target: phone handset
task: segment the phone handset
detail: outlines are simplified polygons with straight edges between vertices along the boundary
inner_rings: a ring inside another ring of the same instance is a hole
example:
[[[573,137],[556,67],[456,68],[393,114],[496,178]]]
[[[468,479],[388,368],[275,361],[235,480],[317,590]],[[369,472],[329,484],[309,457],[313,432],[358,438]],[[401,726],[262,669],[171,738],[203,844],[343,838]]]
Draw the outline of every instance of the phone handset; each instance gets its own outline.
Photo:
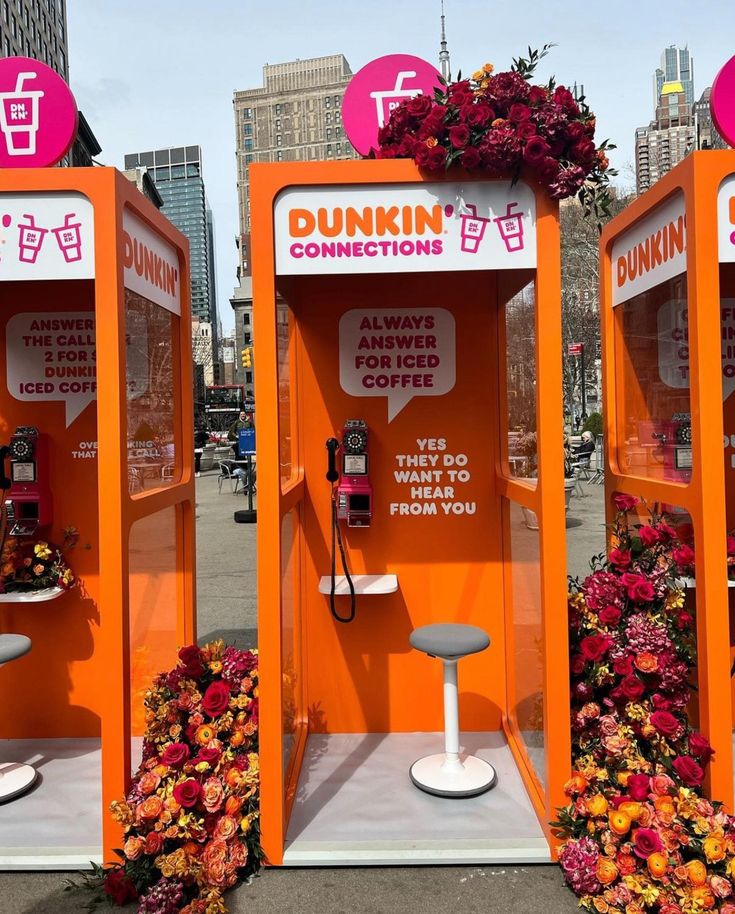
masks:
[[[339,479],[339,474],[336,463],[336,454],[339,447],[339,443],[337,439],[332,437],[327,440],[326,445],[328,452],[328,467],[326,475],[327,480],[331,483],[336,483]]]
[[[339,448],[339,441],[331,436],[326,443],[328,455],[328,462],[326,478],[332,487],[330,500],[331,504],[331,564],[330,611],[335,620],[342,623],[348,623],[354,620],[356,612],[356,601],[354,585],[349,571],[343,542],[338,520],[337,500],[338,492],[336,485],[340,478],[340,474],[337,468],[336,454]],[[344,573],[350,592],[350,611],[347,617],[342,616],[337,612],[335,600],[336,590],[336,544],[338,544]]]

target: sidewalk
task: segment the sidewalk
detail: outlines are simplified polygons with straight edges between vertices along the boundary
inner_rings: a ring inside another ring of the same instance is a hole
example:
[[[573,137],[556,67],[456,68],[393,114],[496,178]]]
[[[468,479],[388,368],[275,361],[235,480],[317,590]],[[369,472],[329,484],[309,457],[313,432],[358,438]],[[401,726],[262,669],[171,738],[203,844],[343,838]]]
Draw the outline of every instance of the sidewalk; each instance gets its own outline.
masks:
[[[242,886],[226,897],[232,914],[423,914],[437,910],[460,911],[464,914],[531,914],[543,909],[544,914],[571,914],[578,909],[575,897],[564,887],[558,866],[534,866],[398,867],[386,868],[282,869],[266,870],[249,886]],[[231,495],[227,482],[219,495],[215,470],[197,479],[197,576],[199,642],[220,638],[244,648],[257,644],[256,569],[256,525],[235,524],[233,511],[246,507],[246,497]],[[61,891],[67,874],[49,873],[0,873],[0,914],[79,914],[87,897]],[[602,487],[584,486],[590,497],[571,500],[567,530],[572,573],[583,573],[590,555],[604,547]],[[11,809],[0,807],[0,816]]]

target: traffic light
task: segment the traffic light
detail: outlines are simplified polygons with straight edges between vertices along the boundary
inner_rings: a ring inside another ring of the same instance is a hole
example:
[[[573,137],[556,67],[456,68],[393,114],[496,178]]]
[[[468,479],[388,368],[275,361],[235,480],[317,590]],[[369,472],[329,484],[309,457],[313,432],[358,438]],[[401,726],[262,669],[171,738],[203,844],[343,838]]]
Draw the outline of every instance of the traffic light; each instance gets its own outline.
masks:
[[[247,347],[243,349],[241,354],[242,358],[242,367],[248,369],[252,368],[252,347]]]

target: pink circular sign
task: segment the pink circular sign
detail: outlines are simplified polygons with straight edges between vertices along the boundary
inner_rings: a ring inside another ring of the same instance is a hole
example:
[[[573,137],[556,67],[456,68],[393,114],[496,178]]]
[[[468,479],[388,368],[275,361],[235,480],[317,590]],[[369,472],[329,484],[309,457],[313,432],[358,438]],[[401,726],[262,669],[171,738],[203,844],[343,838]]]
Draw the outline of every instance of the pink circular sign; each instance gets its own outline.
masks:
[[[377,146],[378,129],[388,122],[392,110],[404,100],[422,93],[433,96],[434,89],[440,87],[440,73],[432,64],[412,55],[395,54],[381,57],[368,63],[357,72],[348,85],[343,100],[342,119],[346,135],[356,151],[362,155],[368,155],[371,149]]]
[[[77,132],[78,110],[74,97],[68,85],[55,71],[40,61],[24,57],[0,58],[0,167],[42,167],[54,165],[62,159],[72,145]]]
[[[729,145],[735,146],[735,55],[724,65],[717,75],[713,83],[710,99],[710,108],[713,121],[719,133]]]

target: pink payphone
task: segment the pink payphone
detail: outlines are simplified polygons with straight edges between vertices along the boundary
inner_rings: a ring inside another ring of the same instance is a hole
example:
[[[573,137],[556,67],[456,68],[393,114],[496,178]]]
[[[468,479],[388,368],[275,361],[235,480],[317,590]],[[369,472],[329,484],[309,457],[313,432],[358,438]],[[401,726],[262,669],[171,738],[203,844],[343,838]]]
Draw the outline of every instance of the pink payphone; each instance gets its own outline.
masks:
[[[6,492],[4,505],[10,535],[19,537],[34,536],[40,528],[50,525],[53,519],[51,491],[49,481],[49,437],[31,426],[18,426],[11,438],[9,445],[3,449],[3,458],[10,458],[10,477],[3,480]]]

